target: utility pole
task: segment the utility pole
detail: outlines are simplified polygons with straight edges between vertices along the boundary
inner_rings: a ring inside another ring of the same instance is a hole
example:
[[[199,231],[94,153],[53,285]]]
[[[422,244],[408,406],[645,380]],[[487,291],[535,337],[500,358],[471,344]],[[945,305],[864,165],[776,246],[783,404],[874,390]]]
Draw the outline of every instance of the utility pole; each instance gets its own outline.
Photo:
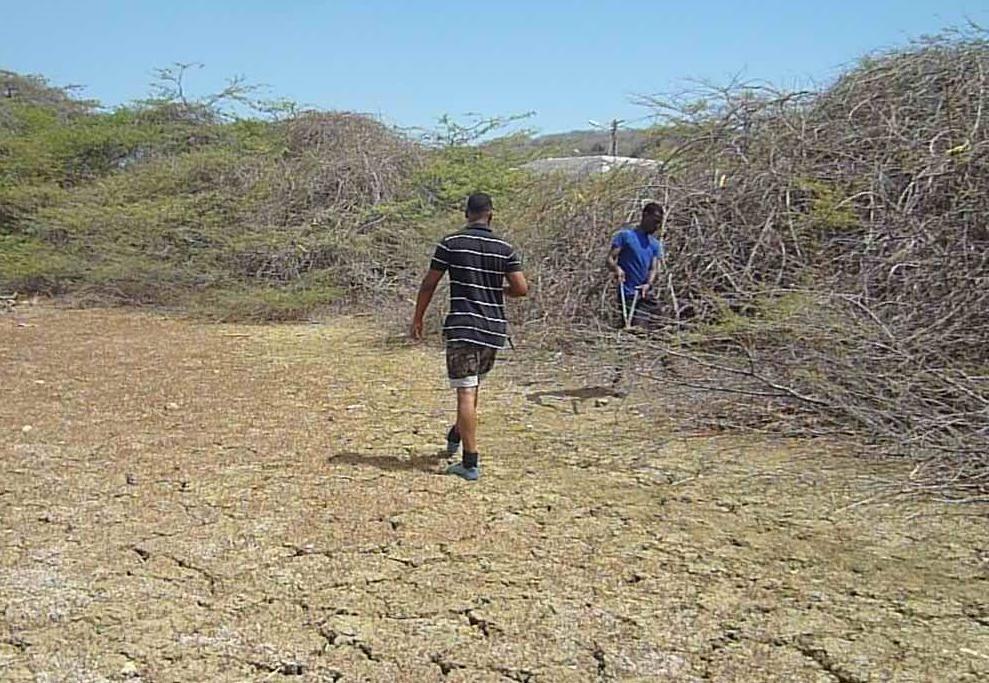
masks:
[[[619,126],[626,121],[615,118],[611,121],[609,126],[611,142],[610,149],[610,156],[617,156],[617,137]],[[603,125],[595,121],[592,120],[588,122],[594,126],[600,128],[605,128]]]
[[[624,122],[623,120],[613,119],[611,123],[611,156],[617,156],[617,138],[618,128],[620,124]]]

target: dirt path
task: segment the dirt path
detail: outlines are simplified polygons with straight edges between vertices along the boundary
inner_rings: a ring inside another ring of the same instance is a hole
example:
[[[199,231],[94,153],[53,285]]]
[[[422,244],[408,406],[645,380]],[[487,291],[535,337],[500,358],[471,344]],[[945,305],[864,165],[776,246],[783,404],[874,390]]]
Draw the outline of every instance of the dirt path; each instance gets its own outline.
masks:
[[[875,493],[874,483],[904,470],[847,456],[822,443],[676,435],[675,426],[635,410],[635,401],[534,397],[536,390],[580,388],[574,377],[508,361],[483,397],[483,479],[475,485],[434,474],[437,449],[451,413],[438,349],[405,347],[356,319],[304,327],[204,326],[137,313],[35,309],[0,317],[0,679],[7,681],[228,681],[253,680],[510,681],[698,680],[739,681],[979,681],[989,679],[989,551],[984,520],[970,510],[920,503],[854,505]]]

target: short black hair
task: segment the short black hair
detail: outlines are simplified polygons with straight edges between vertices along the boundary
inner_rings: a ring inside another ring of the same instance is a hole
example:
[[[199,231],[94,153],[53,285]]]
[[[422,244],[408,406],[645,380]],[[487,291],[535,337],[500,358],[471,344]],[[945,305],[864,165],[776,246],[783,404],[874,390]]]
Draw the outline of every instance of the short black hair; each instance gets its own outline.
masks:
[[[647,214],[661,218],[664,216],[664,210],[663,206],[656,202],[649,202],[643,206],[642,211],[643,214]]]
[[[474,193],[469,196],[466,205],[466,213],[469,215],[478,215],[493,210],[492,198],[487,193]]]

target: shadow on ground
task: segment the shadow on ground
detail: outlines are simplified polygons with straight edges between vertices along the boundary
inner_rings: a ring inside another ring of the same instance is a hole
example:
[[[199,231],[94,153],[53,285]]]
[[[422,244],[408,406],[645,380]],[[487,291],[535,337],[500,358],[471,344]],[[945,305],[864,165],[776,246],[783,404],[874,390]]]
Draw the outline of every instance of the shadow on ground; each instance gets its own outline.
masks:
[[[409,457],[397,455],[386,454],[364,453],[354,451],[342,452],[332,456],[328,460],[331,465],[346,465],[362,467],[373,467],[385,471],[418,471],[430,473],[439,473],[437,467],[439,459],[447,457],[446,451],[442,450],[432,455],[422,455]]]

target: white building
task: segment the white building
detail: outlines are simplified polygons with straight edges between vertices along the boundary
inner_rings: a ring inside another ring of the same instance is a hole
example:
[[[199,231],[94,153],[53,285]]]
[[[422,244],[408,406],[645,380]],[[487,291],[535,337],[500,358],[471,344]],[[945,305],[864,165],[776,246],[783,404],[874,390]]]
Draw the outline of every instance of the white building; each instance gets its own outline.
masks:
[[[541,159],[526,163],[521,168],[539,174],[562,173],[569,176],[580,177],[607,172],[623,168],[627,169],[634,168],[645,170],[655,169],[660,166],[659,162],[654,160],[628,157],[601,155],[593,156],[565,157]]]

